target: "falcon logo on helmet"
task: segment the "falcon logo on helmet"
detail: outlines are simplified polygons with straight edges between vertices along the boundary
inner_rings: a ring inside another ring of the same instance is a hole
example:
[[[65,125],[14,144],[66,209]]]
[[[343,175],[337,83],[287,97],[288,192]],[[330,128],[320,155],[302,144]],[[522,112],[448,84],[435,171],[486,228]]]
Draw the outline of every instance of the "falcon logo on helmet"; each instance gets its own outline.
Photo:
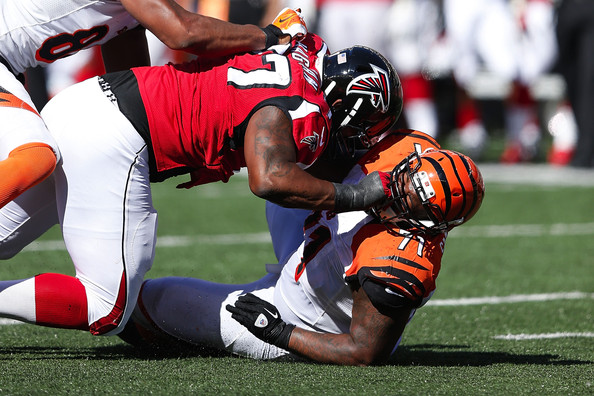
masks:
[[[369,95],[371,98],[371,102],[375,108],[379,109],[383,113],[387,112],[389,107],[390,93],[388,72],[375,65],[371,64],[370,65],[373,71],[373,73],[364,74],[354,79],[347,88],[347,95],[354,93]]]
[[[390,130],[400,116],[402,109],[402,89],[400,80],[394,68],[386,58],[378,52],[370,48],[362,46],[354,46],[324,56],[322,64],[322,89],[332,112],[330,136],[330,144],[337,148],[339,154],[348,154],[353,155],[357,149],[367,149],[380,139],[381,135]]]

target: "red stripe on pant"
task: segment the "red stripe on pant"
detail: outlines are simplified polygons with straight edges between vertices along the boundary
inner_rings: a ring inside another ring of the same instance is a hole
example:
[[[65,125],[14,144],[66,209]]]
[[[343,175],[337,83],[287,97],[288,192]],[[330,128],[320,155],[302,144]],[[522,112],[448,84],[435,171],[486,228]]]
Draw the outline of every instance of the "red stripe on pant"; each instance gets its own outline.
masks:
[[[90,332],[94,335],[102,335],[116,328],[121,322],[124,312],[127,297],[126,278],[126,272],[124,271],[120,282],[120,286],[115,304],[111,312],[106,316],[98,320],[90,325]]]

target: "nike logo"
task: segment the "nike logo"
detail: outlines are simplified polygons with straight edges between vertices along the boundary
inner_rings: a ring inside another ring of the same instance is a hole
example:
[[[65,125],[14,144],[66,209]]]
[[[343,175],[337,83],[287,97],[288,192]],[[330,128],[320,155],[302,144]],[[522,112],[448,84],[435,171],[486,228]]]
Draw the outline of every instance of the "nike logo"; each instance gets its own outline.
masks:
[[[395,292],[391,289],[392,288],[387,287],[386,286],[385,291],[386,293],[398,296],[401,297],[405,297],[400,294]]]
[[[283,23],[288,20],[292,18],[292,16],[287,16],[289,17],[279,19],[279,23]]]
[[[271,317],[272,315],[272,318],[277,319],[278,317],[278,313],[274,313],[274,314],[266,308],[263,309],[270,314]]]

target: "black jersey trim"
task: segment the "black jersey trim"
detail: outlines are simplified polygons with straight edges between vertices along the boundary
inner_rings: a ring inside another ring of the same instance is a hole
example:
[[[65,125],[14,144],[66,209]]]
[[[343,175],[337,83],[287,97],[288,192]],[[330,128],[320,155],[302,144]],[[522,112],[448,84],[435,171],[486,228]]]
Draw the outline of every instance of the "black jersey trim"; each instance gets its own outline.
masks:
[[[140,93],[138,81],[133,71],[128,70],[104,74],[99,77],[99,82],[103,91],[109,90],[113,95],[118,107],[122,113],[131,123],[147,145],[148,149],[150,180],[152,182],[160,182],[172,176],[183,174],[188,172],[187,168],[172,170],[175,172],[158,172],[151,137],[147,113]]]

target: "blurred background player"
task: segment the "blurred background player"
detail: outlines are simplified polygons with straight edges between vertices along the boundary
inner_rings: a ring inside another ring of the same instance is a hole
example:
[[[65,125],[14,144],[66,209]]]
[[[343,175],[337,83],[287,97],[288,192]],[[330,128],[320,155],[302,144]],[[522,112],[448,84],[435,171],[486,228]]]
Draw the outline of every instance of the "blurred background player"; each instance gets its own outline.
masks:
[[[301,242],[293,253],[279,259],[280,264],[267,266],[268,274],[256,282],[241,285],[219,284],[197,279],[173,277],[148,280],[144,283],[137,306],[122,338],[136,345],[169,347],[188,343],[257,359],[302,358],[324,363],[351,365],[366,365],[386,362],[399,343],[405,327],[417,309],[427,302],[434,291],[447,234],[453,228],[469,220],[480,207],[484,192],[483,180],[477,167],[469,158],[458,153],[440,149],[432,137],[417,131],[399,130],[386,136],[359,159],[344,181],[355,182],[371,171],[390,171],[394,199],[373,212],[335,213],[331,211],[311,212],[303,224]],[[287,225],[287,209],[280,209],[276,216],[268,217],[273,244],[282,243],[285,235],[273,231]]]
[[[366,209],[390,197],[388,173],[372,172],[357,185],[334,183],[313,176],[305,171],[326,151],[347,137],[356,137],[366,144],[390,129],[402,110],[402,94],[398,77],[389,63],[376,51],[358,45],[329,55],[326,46],[318,36],[308,35],[282,55],[271,50],[220,59],[199,59],[185,64],[137,68],[92,78],[63,90],[48,103],[41,114],[59,145],[63,159],[53,176],[0,209],[0,255],[8,259],[59,221],[67,248],[76,269],[76,277],[54,274],[42,274],[26,280],[0,282],[0,315],[42,325],[67,328],[88,329],[94,334],[114,334],[122,329],[134,306],[144,275],[152,267],[158,215],[152,201],[150,184],[178,175],[190,175],[190,180],[178,186],[187,188],[217,181],[225,182],[242,167],[247,167],[250,188],[255,195],[284,206],[342,211]]]
[[[387,52],[390,59],[398,71],[403,85],[404,101],[403,112],[406,124],[410,128],[421,130],[437,139],[440,133],[440,128],[434,92],[434,80],[446,72],[442,70],[431,69],[430,63],[436,63],[433,59],[444,29],[442,8],[437,0],[395,0],[391,6],[389,12],[387,28],[389,43]]]
[[[594,113],[592,109],[594,101],[594,57],[593,53],[594,43],[594,2],[590,1],[568,0],[561,0],[559,8],[556,30],[560,54],[559,59],[559,69],[566,82],[569,101],[574,112],[578,131],[577,141],[575,145],[575,152],[571,160],[571,166],[583,168],[594,168]]]
[[[31,1],[5,0],[0,3],[0,12],[3,18],[0,27],[0,111],[3,122],[0,128],[0,208],[23,192],[45,179],[53,170],[60,157],[59,150],[38,114],[31,96],[25,88],[23,74],[27,69],[37,66],[45,66],[88,47],[102,45],[106,71],[114,71],[150,64],[143,27],[148,29],[169,47],[184,50],[193,54],[209,54],[213,56],[266,48],[290,40],[291,35],[287,34],[292,29],[304,34],[305,28],[300,18],[290,9],[285,16],[295,16],[292,26],[285,24],[270,25],[263,29],[253,25],[237,25],[189,12],[172,0],[151,0],[140,2],[131,0],[113,1],[46,1],[35,3]],[[295,30],[297,24],[304,28]]]

